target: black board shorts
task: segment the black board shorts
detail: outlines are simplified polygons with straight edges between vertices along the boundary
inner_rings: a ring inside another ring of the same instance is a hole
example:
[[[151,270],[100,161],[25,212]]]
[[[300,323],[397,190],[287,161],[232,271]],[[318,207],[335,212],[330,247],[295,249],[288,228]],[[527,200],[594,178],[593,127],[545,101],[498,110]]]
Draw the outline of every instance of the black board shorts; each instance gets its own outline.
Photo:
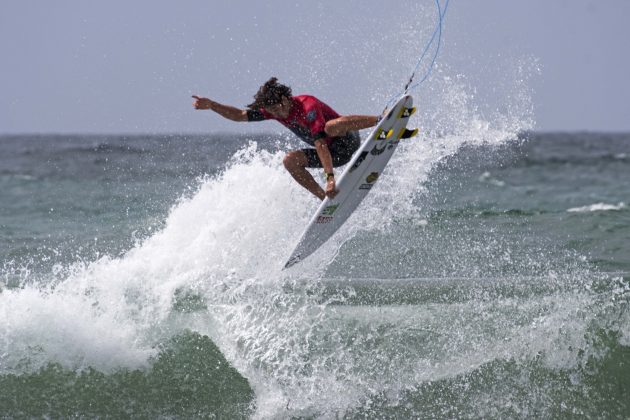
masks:
[[[356,131],[352,131],[343,136],[334,138],[330,145],[328,147],[332,157],[333,167],[341,166],[349,162],[361,143],[361,139],[359,133]],[[316,150],[317,149],[311,148],[300,149],[305,154],[308,161],[307,167],[312,168],[321,168],[323,167]]]

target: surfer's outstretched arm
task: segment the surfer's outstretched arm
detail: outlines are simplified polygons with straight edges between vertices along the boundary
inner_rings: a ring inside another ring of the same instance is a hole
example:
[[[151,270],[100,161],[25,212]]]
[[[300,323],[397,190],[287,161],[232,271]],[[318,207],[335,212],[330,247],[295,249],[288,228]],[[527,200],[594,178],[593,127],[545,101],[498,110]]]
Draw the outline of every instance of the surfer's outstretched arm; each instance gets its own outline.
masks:
[[[331,137],[344,136],[347,132],[359,130],[377,125],[379,117],[378,116],[358,115],[349,115],[347,116],[343,116],[326,122],[325,129],[326,134]]]
[[[240,109],[232,106],[226,105],[221,104],[204,97],[193,95],[192,98],[194,98],[193,105],[195,109],[200,110],[206,110],[210,109],[222,116],[233,121],[248,121],[247,114],[246,110]]]

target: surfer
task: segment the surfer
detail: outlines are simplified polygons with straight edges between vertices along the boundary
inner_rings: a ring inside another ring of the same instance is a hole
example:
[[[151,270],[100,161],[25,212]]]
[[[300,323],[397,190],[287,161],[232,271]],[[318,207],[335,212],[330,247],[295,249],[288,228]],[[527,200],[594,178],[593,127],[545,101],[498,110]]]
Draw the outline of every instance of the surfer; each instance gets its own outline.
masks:
[[[276,77],[271,77],[257,92],[252,103],[243,109],[221,104],[210,99],[194,95],[193,107],[198,110],[212,110],[225,118],[235,121],[259,121],[273,119],[284,125],[311,147],[289,151],[282,161],[285,167],[297,182],[321,200],[327,196],[333,198],[337,193],[333,169],[349,162],[361,142],[358,130],[371,127],[377,124],[379,116],[355,115],[341,116],[326,104],[313,96],[307,95],[293,96],[291,88],[278,82]],[[323,190],[306,168],[323,168],[326,175],[326,188]]]

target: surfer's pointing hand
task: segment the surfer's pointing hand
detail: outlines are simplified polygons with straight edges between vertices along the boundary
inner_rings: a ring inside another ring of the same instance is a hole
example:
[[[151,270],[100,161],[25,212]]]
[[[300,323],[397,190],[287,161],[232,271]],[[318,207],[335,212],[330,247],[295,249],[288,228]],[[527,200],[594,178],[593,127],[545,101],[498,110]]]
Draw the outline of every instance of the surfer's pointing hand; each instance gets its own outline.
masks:
[[[211,110],[219,114],[224,117],[233,121],[248,121],[247,113],[246,111],[232,106],[224,105],[205,97],[201,97],[196,95],[192,95],[193,100],[193,107],[197,110]]]
[[[212,102],[210,99],[193,95],[192,98],[194,98],[193,105],[195,109],[200,110],[204,110],[211,109]]]

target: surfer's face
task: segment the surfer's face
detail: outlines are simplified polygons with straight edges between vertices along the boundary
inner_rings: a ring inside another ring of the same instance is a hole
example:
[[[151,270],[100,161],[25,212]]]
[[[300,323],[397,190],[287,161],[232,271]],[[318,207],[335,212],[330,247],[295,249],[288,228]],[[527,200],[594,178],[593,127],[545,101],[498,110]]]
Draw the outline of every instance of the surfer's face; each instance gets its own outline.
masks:
[[[285,118],[289,116],[291,109],[292,105],[292,101],[288,98],[283,96],[280,103],[272,105],[265,106],[265,110],[277,118]]]

